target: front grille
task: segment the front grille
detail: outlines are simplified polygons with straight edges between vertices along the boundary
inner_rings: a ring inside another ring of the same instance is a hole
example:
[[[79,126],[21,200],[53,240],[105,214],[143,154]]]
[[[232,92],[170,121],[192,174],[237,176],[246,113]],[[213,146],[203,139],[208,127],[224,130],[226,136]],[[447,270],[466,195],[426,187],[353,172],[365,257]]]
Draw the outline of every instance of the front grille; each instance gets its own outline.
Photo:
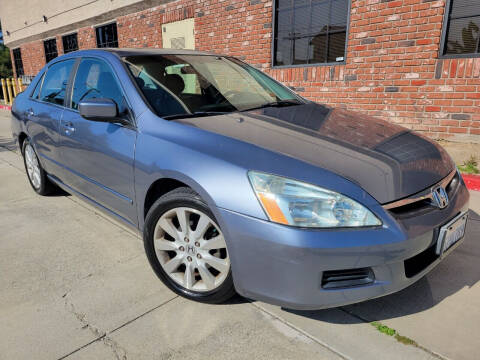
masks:
[[[403,219],[422,215],[427,213],[436,209],[436,207],[432,205],[430,199],[426,199],[415,202],[395,208],[389,209],[389,211],[395,218],[399,219]]]
[[[424,270],[436,260],[440,257],[436,253],[436,242],[435,244],[417,255],[404,261],[405,274],[408,279],[415,276]]]
[[[411,197],[413,198],[417,197],[418,200],[407,204],[389,208],[388,210],[394,217],[398,219],[402,219],[420,216],[435,210],[439,208],[433,205],[430,198],[423,198],[417,194]],[[458,190],[459,189],[460,179],[458,172],[455,172],[455,174],[448,184],[446,184],[445,189],[449,197],[450,201],[455,197]],[[430,188],[421,192],[421,194],[430,195]],[[400,199],[399,203],[402,201]]]
[[[327,289],[338,289],[354,287],[367,285],[373,282],[375,278],[373,272],[371,268],[363,268],[359,269],[340,270],[330,271],[324,271],[322,278],[322,288]]]

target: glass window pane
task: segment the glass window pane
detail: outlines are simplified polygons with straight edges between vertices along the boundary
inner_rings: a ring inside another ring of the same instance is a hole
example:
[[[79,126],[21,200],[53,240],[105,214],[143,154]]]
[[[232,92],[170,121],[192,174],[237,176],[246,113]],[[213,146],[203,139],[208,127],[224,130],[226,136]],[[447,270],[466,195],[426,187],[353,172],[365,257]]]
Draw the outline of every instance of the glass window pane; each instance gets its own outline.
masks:
[[[293,5],[294,0],[277,0],[277,5],[281,10],[281,8],[292,7]]]
[[[331,15],[330,25],[333,27],[343,25],[347,26],[348,12],[348,1],[346,0],[333,0],[332,2]]]
[[[286,38],[280,38],[275,40],[275,65],[292,65],[292,57],[293,41],[288,39]]]
[[[345,30],[347,28],[338,26],[337,28],[333,28],[329,35],[329,43],[328,58],[328,62],[332,62],[343,61],[345,50],[346,33]]]
[[[71,107],[74,109],[78,109],[78,103],[83,100],[98,98],[105,98],[112,99],[117,104],[120,114],[124,111],[123,107],[124,103],[123,99],[123,95],[119,85],[110,67],[105,62],[94,59],[84,59],[79,65],[75,79],[72,96],[72,103]]]
[[[46,61],[47,63],[58,56],[57,46],[56,43],[56,39],[52,39],[44,41],[44,48]]]
[[[74,34],[66,35],[62,37],[62,40],[64,52],[66,54],[70,52],[78,50],[78,38],[76,33]]]
[[[66,90],[67,85],[71,70],[74,64],[74,60],[68,60],[59,62],[51,66],[48,70],[43,83],[40,94],[40,99],[43,101],[53,103],[59,105],[64,105],[64,101]]]
[[[96,28],[96,34],[97,46],[98,48],[113,47],[118,47],[117,27],[116,23],[112,23]]]
[[[294,0],[291,8],[286,6],[286,2],[277,1],[275,10],[276,24],[274,31],[274,65],[309,64],[343,61],[345,56],[346,30],[348,16],[349,0]]]
[[[444,50],[444,54],[454,55],[455,54],[474,54],[480,52],[480,0],[451,0],[450,7],[450,11],[448,19],[447,33],[445,39]]]
[[[276,23],[276,30],[280,33],[287,34],[291,32],[292,28],[292,16],[293,12],[292,9],[288,9],[284,10],[279,10],[278,13]]]
[[[322,63],[326,62],[327,50],[327,38],[328,36],[326,32],[325,32],[312,37],[310,41],[312,57],[311,58],[311,63]]]
[[[294,64],[307,64],[310,57],[310,38],[308,37],[304,37],[298,36],[295,41],[293,45],[294,45]]]
[[[446,42],[446,54],[469,54],[479,52],[478,47],[480,31],[480,16],[460,19],[450,21]]]
[[[480,15],[480,0],[453,0],[452,2],[450,16],[452,18],[465,17],[469,16]]]
[[[318,1],[312,4],[312,32],[315,34],[320,33],[324,33],[327,31],[327,27],[329,23],[329,9],[330,1]]]
[[[13,50],[14,63],[16,71],[16,75],[19,76],[25,75],[24,74],[24,72],[22,59],[21,50],[20,48],[17,48]]]

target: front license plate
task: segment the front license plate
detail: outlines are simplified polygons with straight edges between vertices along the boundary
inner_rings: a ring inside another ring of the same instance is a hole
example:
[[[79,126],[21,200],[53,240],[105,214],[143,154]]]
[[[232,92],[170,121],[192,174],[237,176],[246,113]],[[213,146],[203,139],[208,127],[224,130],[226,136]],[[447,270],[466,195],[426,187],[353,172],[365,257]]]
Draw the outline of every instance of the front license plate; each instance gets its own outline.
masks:
[[[436,254],[440,255],[446,251],[457,242],[464,237],[467,220],[468,216],[466,212],[456,217],[447,224],[440,228],[439,237],[437,243]]]

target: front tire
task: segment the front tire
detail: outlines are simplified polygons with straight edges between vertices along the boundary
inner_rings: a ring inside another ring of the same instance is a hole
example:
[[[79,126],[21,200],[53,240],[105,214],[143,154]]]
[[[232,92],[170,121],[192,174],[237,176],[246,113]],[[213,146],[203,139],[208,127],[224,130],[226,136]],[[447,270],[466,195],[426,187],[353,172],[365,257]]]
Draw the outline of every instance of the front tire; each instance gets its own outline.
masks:
[[[144,246],[149,261],[153,269],[162,282],[177,294],[192,300],[208,303],[220,303],[226,301],[235,294],[229,258],[225,240],[212,212],[198,194],[189,188],[183,187],[174,190],[159,198],[152,206],[146,218],[144,230]]]
[[[36,193],[43,196],[50,194],[56,187],[48,180],[47,175],[40,163],[37,155],[34,149],[29,140],[30,139],[25,139],[22,145],[22,153],[24,161],[25,170],[26,170],[28,179],[31,186]]]

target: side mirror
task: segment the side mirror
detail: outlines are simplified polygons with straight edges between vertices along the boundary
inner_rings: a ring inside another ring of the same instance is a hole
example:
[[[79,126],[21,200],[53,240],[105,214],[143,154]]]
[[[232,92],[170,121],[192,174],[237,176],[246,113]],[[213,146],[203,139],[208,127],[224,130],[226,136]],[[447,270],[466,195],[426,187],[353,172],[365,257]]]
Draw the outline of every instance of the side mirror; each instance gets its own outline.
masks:
[[[117,106],[115,102],[111,99],[105,98],[94,98],[92,99],[82,100],[78,105],[79,112],[82,117],[93,120],[109,122],[109,121],[116,120],[118,113]]]

